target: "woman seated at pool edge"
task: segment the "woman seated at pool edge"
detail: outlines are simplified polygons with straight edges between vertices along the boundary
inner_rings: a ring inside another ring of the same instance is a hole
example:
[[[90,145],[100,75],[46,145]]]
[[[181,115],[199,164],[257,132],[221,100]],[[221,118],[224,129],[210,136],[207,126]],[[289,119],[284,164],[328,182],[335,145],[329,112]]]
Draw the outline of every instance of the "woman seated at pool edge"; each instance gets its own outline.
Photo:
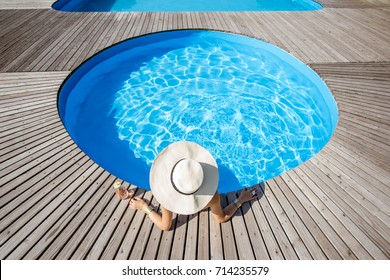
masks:
[[[151,168],[150,177],[150,184],[152,193],[161,206],[162,215],[160,215],[142,199],[138,197],[133,197],[130,201],[130,206],[132,209],[141,210],[145,212],[156,226],[165,231],[171,229],[173,213],[188,215],[196,213],[203,209],[210,208],[213,217],[220,223],[228,221],[243,203],[256,198],[259,190],[255,187],[249,189],[245,188],[233,202],[224,208],[221,205],[220,197],[217,191],[218,183],[218,170],[216,161],[210,153],[203,147],[193,142],[182,141],[171,144],[157,156]]]

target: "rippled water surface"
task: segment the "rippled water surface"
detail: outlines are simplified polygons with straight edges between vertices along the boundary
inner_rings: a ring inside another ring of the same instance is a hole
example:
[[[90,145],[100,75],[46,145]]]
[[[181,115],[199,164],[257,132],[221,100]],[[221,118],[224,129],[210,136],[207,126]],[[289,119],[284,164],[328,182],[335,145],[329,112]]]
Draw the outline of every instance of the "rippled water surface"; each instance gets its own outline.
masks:
[[[79,143],[92,154],[102,153],[102,149],[110,149],[106,142],[121,142],[118,155],[133,154],[130,163],[126,160],[110,158],[114,153],[107,152],[108,162],[118,160],[127,166],[125,170],[114,171],[115,166],[107,169],[130,182],[138,176],[132,173],[130,165],[143,163],[146,175],[156,155],[171,143],[182,140],[193,141],[207,148],[217,160],[221,175],[220,191],[225,192],[264,181],[295,167],[312,157],[329,141],[337,120],[337,110],[330,94],[326,87],[314,72],[287,54],[269,44],[257,40],[230,34],[222,34],[215,32],[193,31],[164,42],[152,43],[143,49],[137,48],[116,54],[110,62],[96,66],[75,88],[84,91],[78,96],[77,117],[70,117],[70,129]],[[96,152],[88,147],[93,140],[98,142]],[[147,184],[145,177],[142,184]]]

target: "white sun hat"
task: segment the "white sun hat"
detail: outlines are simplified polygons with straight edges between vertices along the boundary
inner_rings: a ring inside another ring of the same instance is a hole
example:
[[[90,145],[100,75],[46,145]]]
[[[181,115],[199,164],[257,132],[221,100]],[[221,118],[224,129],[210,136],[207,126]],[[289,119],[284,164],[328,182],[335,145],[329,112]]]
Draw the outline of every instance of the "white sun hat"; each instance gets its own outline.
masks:
[[[152,165],[150,173],[150,184],[152,192],[158,202],[165,208],[175,213],[188,215],[193,214],[203,209],[211,200],[217,190],[219,177],[217,163],[211,154],[203,147],[193,142],[183,141],[171,144],[162,151],[156,158]]]

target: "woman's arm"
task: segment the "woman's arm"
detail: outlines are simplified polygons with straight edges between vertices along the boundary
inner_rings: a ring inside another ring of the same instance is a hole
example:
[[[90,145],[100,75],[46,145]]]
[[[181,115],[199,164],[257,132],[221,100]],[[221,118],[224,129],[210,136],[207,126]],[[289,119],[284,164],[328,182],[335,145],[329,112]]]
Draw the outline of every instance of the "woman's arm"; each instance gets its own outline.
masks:
[[[152,222],[159,228],[164,231],[168,231],[171,228],[172,222],[173,213],[163,207],[161,207],[162,215],[160,216],[153,208],[148,206],[144,200],[138,197],[133,197],[130,201],[130,206],[132,209],[141,210],[147,214]]]

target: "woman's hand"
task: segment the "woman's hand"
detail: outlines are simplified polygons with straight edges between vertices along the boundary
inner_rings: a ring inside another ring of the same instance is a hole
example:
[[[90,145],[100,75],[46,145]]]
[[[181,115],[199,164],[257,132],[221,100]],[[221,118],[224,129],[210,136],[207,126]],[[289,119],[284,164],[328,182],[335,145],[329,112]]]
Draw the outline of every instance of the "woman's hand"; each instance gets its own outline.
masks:
[[[130,204],[130,208],[138,210],[145,210],[147,207],[148,206],[144,200],[138,197],[133,197],[130,201],[129,206]]]

